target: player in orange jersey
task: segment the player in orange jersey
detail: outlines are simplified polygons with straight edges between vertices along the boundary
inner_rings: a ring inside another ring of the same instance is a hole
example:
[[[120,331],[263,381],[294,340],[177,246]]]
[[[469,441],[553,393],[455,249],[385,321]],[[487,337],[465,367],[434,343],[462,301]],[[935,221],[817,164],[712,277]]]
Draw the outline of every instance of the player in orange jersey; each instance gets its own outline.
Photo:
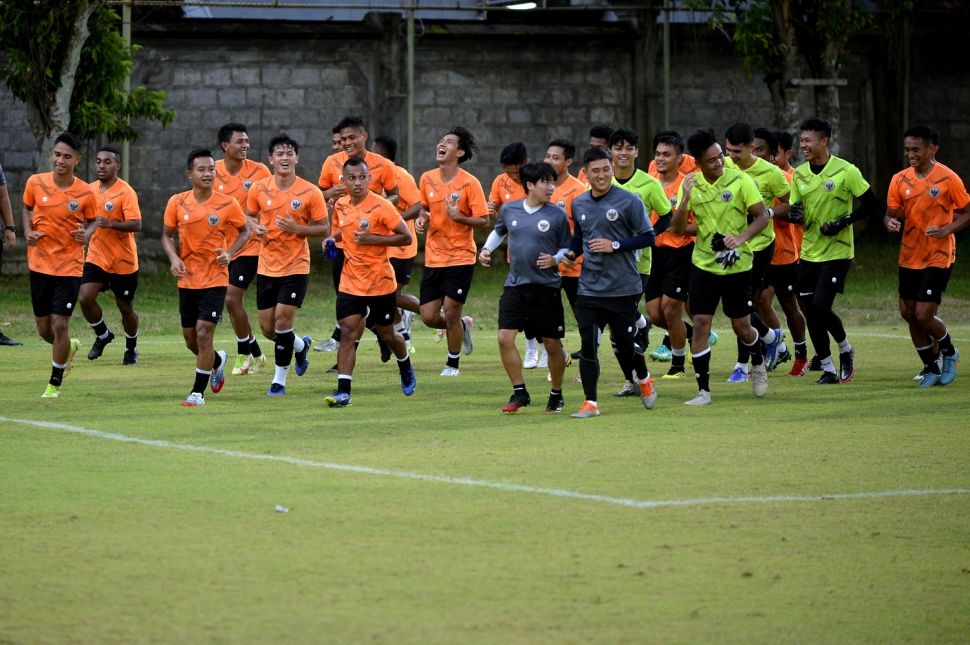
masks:
[[[589,148],[600,147],[598,148],[609,149],[609,140],[613,132],[613,128],[605,124],[596,124],[589,130],[588,143]],[[587,180],[585,167],[581,167],[576,178],[589,189],[589,181]]]
[[[221,320],[229,280],[228,267],[232,258],[248,241],[250,234],[243,211],[235,199],[227,195],[213,191],[215,176],[215,161],[208,149],[196,149],[188,154],[186,175],[192,185],[191,190],[174,195],[169,199],[164,215],[162,246],[171,263],[170,271],[178,280],[180,321],[186,345],[197,357],[194,385],[182,405],[188,407],[205,406],[204,392],[209,383],[214,394],[220,392],[224,384],[224,371],[229,358],[225,351],[214,351],[213,343],[215,327]],[[174,239],[178,235],[177,247]]]
[[[697,171],[697,166],[695,158],[689,154],[683,153],[678,170],[685,175]],[[664,130],[659,132],[654,136],[653,145],[655,151],[661,137],[673,137],[682,140],[681,136],[675,131],[671,130]],[[648,166],[648,173],[654,177],[657,173],[657,164],[656,159],[652,159]]]
[[[101,357],[105,348],[115,337],[104,321],[103,312],[97,301],[97,294],[110,288],[114,294],[116,303],[122,318],[126,342],[122,365],[137,365],[137,339],[139,318],[132,305],[138,283],[138,257],[134,234],[141,230],[141,215],[137,195],[130,185],[118,177],[121,160],[120,150],[104,145],[98,151],[95,162],[98,181],[91,186],[96,198],[97,227],[90,238],[79,295],[79,304],[96,337],[88,356],[89,361]]]
[[[319,188],[296,175],[299,149],[298,143],[283,133],[271,139],[269,146],[269,160],[275,175],[258,181],[249,190],[246,209],[252,231],[261,241],[257,277],[257,304],[259,325],[264,336],[275,341],[275,375],[266,396],[281,396],[285,394],[285,384],[290,363],[294,361],[297,375],[302,376],[309,366],[307,355],[311,347],[311,337],[297,335],[294,331],[295,314],[302,305],[308,285],[310,259],[307,238],[313,236],[326,237],[330,232],[325,201]]]
[[[83,273],[84,245],[94,228],[95,200],[89,185],[73,175],[80,158],[81,143],[71,133],[65,132],[58,136],[51,151],[52,172],[32,175],[26,183],[23,198],[22,222],[27,246],[27,260],[30,273],[32,305],[38,334],[52,346],[52,373],[42,398],[59,398],[63,377],[71,368],[81,341],[69,337],[69,320],[78,297],[80,279]]]
[[[453,128],[442,137],[435,148],[438,168],[425,172],[420,178],[421,204],[411,209],[425,209],[415,222],[415,228],[420,233],[426,232],[425,265],[420,291],[420,313],[425,324],[432,328],[446,329],[448,349],[447,361],[441,376],[458,376],[460,353],[470,354],[473,350],[472,317],[461,315],[471,284],[477,252],[473,229],[487,227],[489,222],[487,202],[480,181],[459,166],[472,158],[475,147],[474,138],[468,130],[460,126]]]
[[[257,373],[266,363],[266,359],[254,335],[244,304],[245,293],[256,275],[260,243],[256,236],[251,236],[249,241],[232,260],[229,267],[230,280],[225,304],[236,335],[237,354],[232,371],[233,375]],[[264,164],[248,159],[250,143],[245,124],[237,123],[227,123],[221,127],[218,133],[218,139],[224,158],[216,162],[216,179],[213,190],[232,196],[245,209],[248,191],[254,182],[270,175],[269,169]]]
[[[909,326],[911,338],[924,365],[920,375],[919,387],[949,384],[955,379],[959,357],[946,326],[937,315],[942,295],[947,286],[956,254],[955,233],[970,225],[970,198],[962,180],[950,169],[935,160],[939,145],[939,133],[929,126],[913,126],[904,133],[904,151],[910,167],[893,176],[889,189],[884,224],[890,233],[901,233],[902,241],[899,256],[899,310]]]
[[[525,198],[525,191],[521,183],[519,172],[522,166],[528,163],[528,153],[525,144],[521,142],[515,142],[508,145],[501,151],[499,161],[503,171],[493,179],[488,197],[489,218],[495,219],[503,204],[512,201]]]
[[[396,305],[395,296],[397,288],[394,271],[388,259],[388,248],[395,246],[407,246],[411,241],[411,234],[397,209],[387,200],[367,189],[371,179],[364,159],[352,157],[345,162],[342,172],[346,195],[336,202],[333,213],[334,235],[344,241],[345,263],[337,296],[337,315],[341,330],[341,342],[338,357],[337,391],[324,399],[330,407],[344,407],[351,404],[352,374],[356,358],[356,342],[364,323],[374,330],[396,357],[400,373],[402,393],[411,397],[417,384],[404,338],[395,332],[393,326]]]

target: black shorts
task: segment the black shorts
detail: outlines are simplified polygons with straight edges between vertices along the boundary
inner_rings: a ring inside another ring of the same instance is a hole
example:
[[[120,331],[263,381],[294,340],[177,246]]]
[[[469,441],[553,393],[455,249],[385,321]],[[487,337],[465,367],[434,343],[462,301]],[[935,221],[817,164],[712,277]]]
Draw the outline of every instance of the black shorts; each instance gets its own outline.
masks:
[[[257,274],[257,310],[273,309],[278,304],[290,305],[300,308],[304,300],[308,286],[308,274],[297,274],[278,277],[274,277]]]
[[[138,271],[128,274],[113,274],[106,271],[96,264],[85,262],[80,284],[96,283],[101,285],[101,292],[106,291],[110,288],[117,299],[131,302],[134,299],[138,284]]]
[[[384,326],[393,325],[396,308],[396,293],[392,292],[388,294],[373,296],[366,296],[347,294],[338,291],[336,302],[336,316],[338,321],[356,315],[365,316],[368,325]]]
[[[742,318],[751,314],[753,310],[750,271],[722,275],[706,271],[695,266],[692,270],[690,284],[691,314],[696,315],[714,315],[719,302],[722,306],[723,312],[728,318],[735,319]]]
[[[71,316],[77,303],[81,279],[77,277],[65,276],[56,276],[30,271],[31,298],[34,317],[45,317],[53,314],[67,317]]]
[[[766,276],[772,258],[774,254],[775,244],[773,240],[766,248],[753,252],[753,261],[751,273],[752,289],[752,294],[762,290],[767,286]]]
[[[332,277],[333,284],[335,292],[339,290],[339,285],[343,267],[345,256],[342,248],[338,247],[336,249],[336,257],[331,261]]]
[[[638,308],[640,294],[628,296],[603,297],[579,295],[577,299],[576,308],[577,323],[581,331],[595,327],[603,328],[608,325],[614,336],[628,336],[632,338],[636,332],[636,322],[640,315]]]
[[[946,289],[951,273],[951,268],[930,267],[922,269],[912,269],[899,267],[898,271],[899,281],[899,295],[902,300],[922,302],[933,302],[940,305],[942,294]]]
[[[258,255],[239,256],[231,261],[228,268],[229,279],[230,285],[243,290],[246,290],[257,274],[258,260]]]
[[[499,302],[498,324],[500,329],[513,329],[525,332],[528,338],[563,338],[565,325],[560,289],[553,287],[537,285],[522,285],[513,287],[505,287]]]
[[[420,288],[420,295],[419,300],[421,305],[447,297],[462,303],[466,301],[472,280],[475,264],[433,268],[425,267],[423,273]]]
[[[577,276],[561,276],[561,291],[566,294],[567,300],[571,307],[575,308],[577,296],[579,277]]]
[[[831,297],[834,301],[834,295],[843,293],[847,275],[851,265],[851,260],[847,259],[818,262],[807,261],[803,259],[798,262],[798,297],[804,299],[812,299],[817,292],[821,293],[826,297]]]
[[[398,258],[390,258],[390,263],[394,271],[396,280],[398,285],[401,286],[409,284],[414,263],[414,258]]]
[[[689,244],[682,247],[654,247],[650,279],[645,291],[645,301],[650,301],[664,296],[681,301],[687,301],[689,292],[689,286],[692,263],[693,244]]]
[[[798,263],[794,262],[787,264],[773,264],[769,265],[766,275],[766,285],[774,288],[776,296],[793,296],[797,295],[798,274]]]
[[[179,310],[182,328],[195,328],[197,321],[203,321],[215,324],[221,322],[227,287],[212,287],[203,289],[191,289],[179,288]]]

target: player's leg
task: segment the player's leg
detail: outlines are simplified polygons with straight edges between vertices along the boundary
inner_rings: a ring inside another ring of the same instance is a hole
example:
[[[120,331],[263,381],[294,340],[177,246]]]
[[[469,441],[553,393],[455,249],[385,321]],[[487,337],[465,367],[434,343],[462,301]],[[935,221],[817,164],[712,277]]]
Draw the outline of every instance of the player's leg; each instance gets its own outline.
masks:
[[[578,296],[576,302],[576,316],[579,329],[581,345],[580,350],[580,371],[585,399],[584,403],[577,412],[570,415],[576,418],[586,418],[599,415],[597,388],[599,373],[598,350],[598,339],[601,326],[600,311],[596,300],[587,296]]]
[[[138,272],[124,275],[112,275],[110,283],[110,287],[115,297],[115,302],[121,316],[126,346],[122,361],[122,365],[137,365],[137,343],[139,324],[139,317],[132,304],[138,288]]]
[[[684,403],[694,407],[711,404],[710,371],[711,352],[710,341],[710,333],[713,317],[721,298],[722,286],[717,275],[692,266],[689,285],[690,304],[693,326],[690,347],[698,391],[698,395]]]
[[[114,340],[115,335],[110,330],[104,320],[103,311],[97,300],[99,293],[107,288],[110,282],[109,275],[95,264],[85,262],[79,292],[78,303],[85,319],[96,336],[88,355],[88,360],[95,360],[101,356],[106,346]]]
[[[606,302],[606,321],[610,328],[612,341],[614,342],[617,358],[627,376],[634,384],[645,408],[652,409],[655,405],[657,398],[653,380],[646,365],[644,354],[636,350],[636,340],[638,329],[635,322],[640,315],[638,305],[640,298],[639,294],[635,296],[610,298]],[[634,323],[630,324],[631,319]]]
[[[939,350],[942,362],[941,369],[940,385],[947,385],[955,379],[959,357],[959,353],[953,345],[951,337],[943,320],[937,316],[942,297],[949,280],[951,268],[944,268],[930,267],[922,271],[921,287],[915,309],[915,315],[918,322],[927,333]]]
[[[340,330],[340,344],[337,351],[337,389],[323,400],[331,407],[344,407],[351,404],[352,376],[356,361],[356,347],[365,325],[365,317],[367,309],[366,301],[362,298],[338,292],[335,309]]]

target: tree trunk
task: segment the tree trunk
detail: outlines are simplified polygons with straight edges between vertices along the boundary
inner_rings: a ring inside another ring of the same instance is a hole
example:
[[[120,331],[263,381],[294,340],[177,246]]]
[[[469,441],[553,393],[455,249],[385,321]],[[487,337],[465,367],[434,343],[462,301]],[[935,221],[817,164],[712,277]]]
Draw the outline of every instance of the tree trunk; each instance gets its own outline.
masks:
[[[637,22],[639,37],[635,45],[633,60],[633,92],[634,126],[640,137],[640,156],[637,163],[645,169],[653,157],[652,138],[655,133],[662,129],[663,117],[663,94],[658,72],[657,55],[661,38],[661,30],[657,24],[659,12],[655,10],[642,10],[637,12]]]
[[[798,101],[799,90],[791,85],[791,80],[796,76],[796,64],[798,53],[795,30],[792,20],[791,0],[779,0],[772,5],[772,9],[776,33],[784,48],[783,58],[778,71],[779,75],[768,82],[769,90],[771,92],[775,126],[794,132],[797,128],[801,111]]]

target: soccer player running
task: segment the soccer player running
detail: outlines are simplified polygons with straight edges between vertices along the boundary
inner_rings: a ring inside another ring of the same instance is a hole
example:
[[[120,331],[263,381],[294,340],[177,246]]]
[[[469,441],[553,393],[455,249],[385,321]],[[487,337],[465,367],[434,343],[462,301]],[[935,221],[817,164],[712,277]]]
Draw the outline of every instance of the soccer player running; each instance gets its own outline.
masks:
[[[797,264],[800,254],[802,235],[802,221],[791,220],[791,212],[783,216],[778,208],[780,201],[773,203],[776,213],[772,221],[775,236],[774,251],[765,276],[765,286],[756,304],[766,324],[771,328],[780,328],[780,322],[771,302],[776,297],[781,306],[793,340],[795,350],[794,359],[789,376],[803,376],[808,366],[805,319],[797,303]],[[752,154],[773,163],[779,156],[783,163],[774,163],[783,172],[789,185],[794,168],[787,163],[791,156],[792,138],[788,132],[773,132],[764,128],[755,128]],[[775,366],[792,358],[783,337],[776,353]],[[787,143],[787,153],[779,142],[779,135],[783,135]]]
[[[477,250],[473,229],[487,227],[489,223],[488,208],[480,181],[459,166],[472,158],[476,146],[472,134],[463,127],[455,126],[443,136],[436,147],[436,158],[439,167],[423,173],[420,180],[421,204],[411,208],[424,210],[415,221],[416,232],[426,233],[425,250],[425,267],[420,288],[420,311],[423,322],[429,327],[446,330],[448,359],[440,376],[454,377],[459,375],[460,353],[470,354],[473,350],[472,317],[463,315],[463,308],[472,281]]]
[[[266,359],[254,335],[244,303],[245,293],[256,275],[261,240],[252,235],[249,241],[232,260],[229,267],[230,282],[227,290],[226,307],[236,335],[237,353],[232,371],[232,375],[255,374],[266,364]],[[227,123],[221,127],[218,133],[218,139],[224,158],[216,162],[216,179],[213,190],[233,196],[244,210],[246,205],[248,191],[254,182],[270,175],[269,169],[264,164],[248,159],[250,142],[245,125],[238,123]]]
[[[909,168],[894,175],[890,184],[884,221],[886,229],[892,233],[901,233],[902,238],[899,256],[899,311],[908,324],[912,341],[924,366],[919,375],[919,388],[950,384],[956,377],[960,352],[954,347],[946,325],[938,315],[942,295],[947,287],[956,253],[955,233],[970,225],[970,197],[960,177],[949,168],[935,160],[940,142],[938,130],[924,125],[916,125],[905,131],[903,142]]]
[[[13,248],[16,243],[16,228],[14,224],[12,208],[10,201],[2,166],[0,166],[0,216],[3,222],[3,239],[0,245],[0,269],[2,269],[3,254],[5,248]],[[0,330],[0,346],[22,346],[22,343],[7,336]]]
[[[804,217],[804,230],[800,261],[798,265],[798,299],[806,318],[810,338],[823,370],[816,384],[835,384],[849,382],[855,375],[854,353],[841,320],[833,309],[836,296],[844,291],[845,282],[854,254],[853,221],[880,214],[879,201],[856,166],[830,153],[831,126],[820,118],[811,118],[800,124],[799,144],[806,162],[797,167],[792,177],[790,201],[797,217]],[[838,345],[840,362],[838,373],[832,359],[829,334]],[[859,209],[852,211],[855,197],[860,200]]]
[[[336,312],[341,329],[341,338],[338,359],[337,391],[324,399],[330,407],[345,407],[351,404],[352,375],[356,360],[356,342],[366,320],[397,359],[403,394],[410,397],[416,388],[416,378],[403,337],[394,331],[397,286],[394,271],[388,259],[388,248],[394,246],[407,246],[411,241],[411,233],[395,206],[367,188],[371,180],[366,162],[358,157],[351,157],[344,164],[342,171],[346,194],[335,202],[333,216],[334,236],[343,241],[345,260],[337,296]]]
[[[478,259],[483,266],[491,266],[491,255],[507,234],[510,260],[508,273],[499,305],[499,324],[498,341],[502,363],[513,385],[513,392],[502,412],[514,413],[532,402],[523,378],[523,366],[514,340],[520,329],[541,338],[547,353],[552,386],[545,412],[558,413],[563,409],[562,381],[565,365],[565,356],[561,342],[565,327],[558,266],[569,250],[571,238],[567,216],[563,209],[550,203],[558,173],[547,162],[522,165],[520,175],[526,191],[526,198],[506,203],[499,214],[493,230],[484,244]]]
[[[188,407],[204,406],[206,385],[210,385],[213,393],[220,392],[225,382],[224,373],[229,357],[224,350],[214,351],[213,342],[216,325],[221,321],[229,279],[228,268],[232,258],[248,241],[250,234],[242,208],[234,198],[214,191],[215,161],[208,149],[195,149],[188,154],[186,175],[193,189],[172,196],[167,203],[163,219],[162,246],[171,263],[170,272],[178,278],[179,308],[182,331],[186,345],[196,356],[195,380],[190,392],[181,405]],[[239,232],[230,246],[229,240]]]
[[[96,227],[89,241],[79,293],[79,302],[83,314],[95,334],[95,340],[88,354],[89,361],[101,357],[105,347],[116,338],[104,321],[103,312],[97,301],[98,293],[111,288],[121,317],[127,345],[122,360],[123,365],[137,365],[137,339],[139,318],[132,305],[138,283],[138,256],[134,233],[141,231],[142,219],[137,195],[130,185],[118,176],[122,154],[115,148],[106,145],[97,152],[95,163],[97,180],[91,187],[96,199]]]
[[[299,159],[299,144],[284,133],[272,138],[269,144],[269,162],[275,171],[272,176],[256,181],[249,190],[246,207],[252,231],[261,241],[256,279],[258,320],[262,334],[275,342],[275,372],[267,396],[276,397],[284,395],[289,367],[295,356],[295,371],[301,377],[309,367],[308,355],[312,342],[310,336],[299,336],[294,331],[296,313],[301,307],[307,291],[310,268],[308,236],[328,236],[330,231],[325,200],[318,188],[295,174]]]
[[[52,374],[41,398],[58,398],[63,379],[71,368],[81,341],[69,337],[69,321],[78,298],[80,280],[83,273],[84,245],[93,230],[95,218],[95,198],[88,184],[73,175],[80,158],[81,142],[71,133],[65,132],[56,137],[51,153],[52,172],[31,175],[26,182],[23,197],[22,223],[27,244],[27,260],[30,277],[32,306],[38,335],[52,345]]]
[[[686,176],[681,186],[671,227],[681,235],[688,229],[689,213],[693,213],[697,228],[696,240],[692,254],[692,268],[689,288],[694,326],[691,347],[699,394],[685,404],[692,406],[709,405],[712,401],[709,383],[711,350],[708,339],[712,318],[720,301],[737,337],[750,349],[753,392],[758,397],[764,397],[768,388],[767,372],[759,332],[752,326],[751,271],[754,255],[746,243],[757,235],[769,222],[767,211],[753,179],[740,170],[725,167],[723,152],[711,130],[701,130],[690,136],[687,142],[688,151],[696,160],[699,171]]]
[[[753,154],[754,134],[753,128],[748,123],[736,123],[728,128],[725,134],[725,147],[730,159],[725,160],[727,166],[740,170],[753,179],[765,205],[777,203],[775,207],[767,207],[768,219],[787,216],[789,209],[788,201],[790,190],[784,175],[777,167]],[[745,244],[753,253],[751,272],[753,303],[759,303],[765,287],[765,277],[774,253],[775,238],[774,227],[769,224]],[[773,369],[777,358],[777,350],[783,338],[783,331],[779,328],[769,328],[756,307],[750,314],[751,323],[758,331],[762,339],[767,361],[767,369]],[[738,361],[727,381],[734,383],[746,382],[748,378],[749,348],[739,337],[737,343]]]
[[[610,152],[602,148],[592,148],[584,154],[583,161],[591,186],[589,191],[575,198],[573,204],[575,223],[571,248],[566,257],[572,260],[581,253],[584,259],[579,282],[576,309],[581,341],[580,371],[586,400],[572,418],[588,418],[600,415],[597,394],[599,373],[598,350],[598,331],[609,324],[615,347],[616,357],[624,374],[636,379],[644,408],[651,409],[655,406],[657,395],[642,353],[636,352],[634,346],[635,322],[639,315],[637,304],[642,293],[642,284],[636,265],[636,251],[653,244],[654,234],[643,201],[639,196],[613,185],[613,168]]]

